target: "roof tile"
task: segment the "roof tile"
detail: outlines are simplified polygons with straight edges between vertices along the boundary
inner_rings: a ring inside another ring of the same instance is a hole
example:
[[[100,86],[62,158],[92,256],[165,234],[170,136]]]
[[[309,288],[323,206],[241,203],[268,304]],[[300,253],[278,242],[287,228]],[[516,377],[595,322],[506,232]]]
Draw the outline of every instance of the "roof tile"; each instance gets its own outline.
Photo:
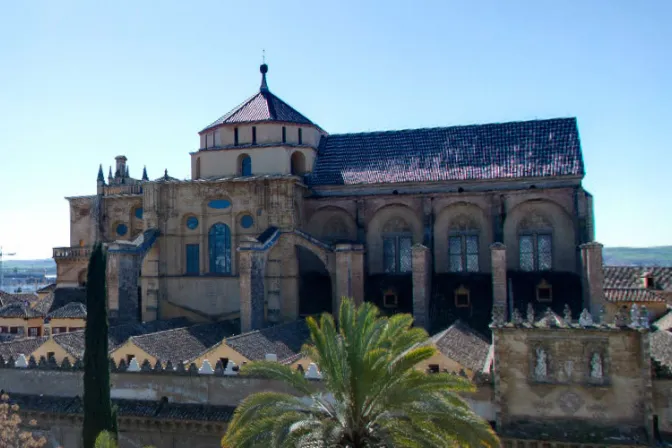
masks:
[[[322,138],[313,172],[307,178],[310,185],[344,185],[461,180],[472,180],[561,176],[583,176],[584,169],[576,118],[553,119],[424,129],[332,135]]]

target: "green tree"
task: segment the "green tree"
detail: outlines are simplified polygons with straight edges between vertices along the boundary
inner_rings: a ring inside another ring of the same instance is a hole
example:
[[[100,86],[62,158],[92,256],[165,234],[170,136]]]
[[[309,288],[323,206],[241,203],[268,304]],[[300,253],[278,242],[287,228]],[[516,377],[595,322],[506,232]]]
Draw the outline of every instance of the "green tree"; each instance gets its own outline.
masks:
[[[369,303],[356,307],[350,299],[344,298],[340,307],[337,327],[331,315],[323,314],[318,322],[311,318],[307,319],[311,342],[303,346],[302,353],[320,367],[326,392],[321,392],[316,383],[305,379],[301,373],[278,363],[263,361],[251,363],[241,368],[241,375],[254,375],[283,381],[292,386],[300,397],[276,392],[261,392],[249,396],[238,406],[222,442],[222,447],[318,447],[322,448],[405,447],[499,447],[499,442],[489,424],[474,414],[457,393],[475,390],[472,383],[460,377],[446,373],[427,374],[415,368],[419,363],[428,359],[435,353],[424,330],[412,327],[412,315],[398,314],[388,318],[380,316],[377,308]]]
[[[116,438],[116,424],[111,404],[110,389],[110,376],[108,356],[108,333],[106,279],[106,254],[101,243],[94,244],[88,267],[86,293],[87,317],[85,330],[84,377],[84,395],[83,399],[84,409],[83,436],[84,448],[94,448],[98,434],[104,431],[111,431]]]

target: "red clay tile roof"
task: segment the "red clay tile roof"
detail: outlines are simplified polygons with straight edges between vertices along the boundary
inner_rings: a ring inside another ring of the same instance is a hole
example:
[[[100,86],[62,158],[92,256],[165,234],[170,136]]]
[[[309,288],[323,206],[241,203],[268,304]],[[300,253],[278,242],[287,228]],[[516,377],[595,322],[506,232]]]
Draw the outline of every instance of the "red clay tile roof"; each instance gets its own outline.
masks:
[[[465,323],[458,320],[447,329],[433,336],[432,339],[438,350],[446,357],[475,372],[480,372],[487,368],[485,364],[490,350],[491,343],[482,335],[475,331]]]
[[[559,118],[555,119],[395,131],[331,135],[322,139],[313,171],[307,178],[310,185],[345,185],[465,180],[504,179],[563,176],[584,176],[584,169],[576,118]]]
[[[635,266],[604,266],[604,288],[643,288],[643,283],[641,278],[646,272],[652,275],[655,289],[668,290],[672,291],[672,267],[657,267]]]
[[[605,299],[610,302],[667,302],[666,295],[658,291],[640,288],[605,288],[604,291]]]
[[[241,104],[206,127],[200,132],[203,132],[221,125],[256,122],[284,122],[311,125],[316,126],[314,123],[269,91],[262,90],[246,100]]]

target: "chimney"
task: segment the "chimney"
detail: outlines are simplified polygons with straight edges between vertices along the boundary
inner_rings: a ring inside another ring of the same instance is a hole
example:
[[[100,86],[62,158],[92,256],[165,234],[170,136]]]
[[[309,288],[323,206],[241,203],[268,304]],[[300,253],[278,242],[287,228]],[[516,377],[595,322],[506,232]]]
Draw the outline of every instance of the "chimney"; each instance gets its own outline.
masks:
[[[589,242],[580,246],[581,250],[583,267],[584,303],[584,308],[588,308],[593,316],[599,315],[605,304],[604,293],[604,284],[603,255],[602,253],[603,245],[597,242]]]
[[[651,272],[647,271],[647,272],[643,273],[641,277],[642,284],[643,288],[648,289],[653,289],[654,287],[654,280],[653,275]]]
[[[507,279],[506,248],[503,243],[497,242],[490,245],[491,257],[492,280],[493,296],[493,315],[499,315],[504,321],[508,321],[509,317],[507,307]]]

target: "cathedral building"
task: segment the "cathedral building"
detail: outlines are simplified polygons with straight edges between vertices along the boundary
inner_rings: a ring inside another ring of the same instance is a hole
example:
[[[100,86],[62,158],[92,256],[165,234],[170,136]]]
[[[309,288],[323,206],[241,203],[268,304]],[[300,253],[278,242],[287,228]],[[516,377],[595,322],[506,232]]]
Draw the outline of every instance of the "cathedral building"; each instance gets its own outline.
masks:
[[[576,118],[565,118],[366,133],[331,134],[272,93],[267,82],[268,65],[263,64],[259,92],[199,131],[199,149],[190,153],[191,179],[181,180],[167,175],[150,181],[145,169],[141,179],[131,178],[126,156],[118,156],[106,180],[102,165],[98,174],[96,194],[70,197],[70,246],[53,249],[58,269],[57,290],[84,286],[88,257],[95,241],[104,241],[108,248],[108,299],[111,318],[121,321],[148,321],[184,317],[196,323],[239,319],[242,332],[334,309],[342,296],[374,302],[386,313],[413,312],[417,323],[432,331],[442,329],[459,320],[486,334],[494,307],[524,310],[528,305],[562,314],[566,304],[578,316],[585,304],[595,312],[603,306],[601,246],[594,242],[593,197],[581,186],[585,172]]]

